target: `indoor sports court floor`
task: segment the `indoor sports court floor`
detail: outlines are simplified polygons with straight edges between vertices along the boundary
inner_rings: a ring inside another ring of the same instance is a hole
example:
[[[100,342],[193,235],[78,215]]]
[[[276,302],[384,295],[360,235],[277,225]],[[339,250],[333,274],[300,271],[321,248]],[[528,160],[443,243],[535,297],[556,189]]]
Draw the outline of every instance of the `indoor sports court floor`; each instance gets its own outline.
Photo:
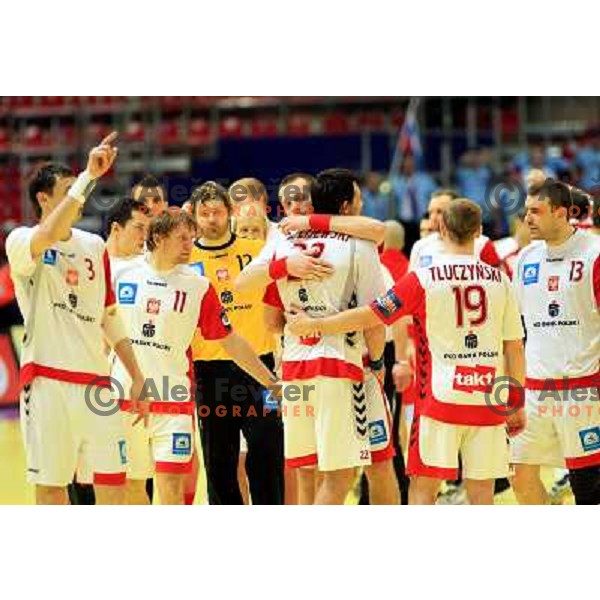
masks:
[[[25,482],[25,460],[22,443],[17,409],[1,409],[0,414],[0,504],[34,504],[33,487]],[[198,484],[198,492],[196,496],[196,504],[205,504],[205,482],[202,468]],[[496,497],[496,504],[516,504],[514,493],[510,489]],[[553,479],[553,473],[550,469],[544,473],[544,479],[549,490]],[[347,504],[357,504],[357,497],[348,497]],[[572,499],[568,498],[564,503],[573,504]]]

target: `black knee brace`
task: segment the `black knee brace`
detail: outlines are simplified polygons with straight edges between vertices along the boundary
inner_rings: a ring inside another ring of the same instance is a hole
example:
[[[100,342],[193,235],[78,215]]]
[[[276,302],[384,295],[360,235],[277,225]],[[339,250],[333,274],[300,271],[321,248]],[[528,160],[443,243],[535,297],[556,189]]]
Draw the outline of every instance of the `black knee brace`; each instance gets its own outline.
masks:
[[[569,475],[570,483],[575,499],[577,505],[596,505],[600,504],[600,466],[593,466],[580,469],[569,469]]]

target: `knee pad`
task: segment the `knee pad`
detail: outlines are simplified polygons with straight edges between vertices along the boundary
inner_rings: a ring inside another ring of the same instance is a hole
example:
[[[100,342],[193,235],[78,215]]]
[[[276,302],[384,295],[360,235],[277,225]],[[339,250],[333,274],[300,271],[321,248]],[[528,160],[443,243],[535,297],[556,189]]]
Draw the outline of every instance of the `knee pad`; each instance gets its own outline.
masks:
[[[600,504],[600,466],[593,466],[580,469],[569,469],[569,475],[570,483],[575,499],[577,505],[596,505]]]

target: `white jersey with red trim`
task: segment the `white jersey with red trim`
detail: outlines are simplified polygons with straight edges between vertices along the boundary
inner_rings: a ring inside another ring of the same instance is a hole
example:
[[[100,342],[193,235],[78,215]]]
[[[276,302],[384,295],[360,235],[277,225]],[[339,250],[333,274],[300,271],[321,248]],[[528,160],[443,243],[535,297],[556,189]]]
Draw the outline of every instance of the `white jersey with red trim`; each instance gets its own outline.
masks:
[[[561,246],[548,246],[545,242],[530,244],[520,253],[514,276],[514,284],[516,288],[521,312],[524,318],[527,340],[526,347],[527,377],[537,379],[559,379],[567,375],[578,378],[596,374],[599,370],[598,356],[590,353],[584,361],[578,361],[576,357],[585,355],[588,348],[600,333],[600,316],[599,312],[600,296],[600,239],[584,231],[575,230],[573,235]],[[574,361],[580,362],[577,374],[566,366]]]
[[[115,302],[110,280],[110,267],[103,240],[99,236],[74,228],[69,240],[56,242],[35,261],[31,254],[31,240],[37,227],[20,227],[12,231],[7,239],[6,246],[19,307],[24,317],[25,329],[21,359],[21,384],[27,384],[38,376],[74,383],[88,384],[108,375],[108,363],[103,350],[103,331],[101,326],[105,308]]]
[[[497,253],[500,259],[503,260],[508,256],[519,251],[519,246],[517,241],[513,236],[509,237],[502,238],[493,242]]]
[[[282,258],[307,250],[333,265],[335,274],[321,281],[297,280],[293,278],[282,279],[270,285],[265,295],[265,302],[280,309],[290,310],[293,305],[302,306],[309,315],[323,317],[337,313],[350,307],[366,305],[385,290],[381,266],[375,244],[364,240],[356,239],[344,234],[306,231],[291,234],[276,243],[275,258]],[[319,376],[363,380],[362,355],[364,351],[363,336],[357,333],[319,337],[300,338],[285,331],[284,345],[282,358],[283,380],[307,379]]]
[[[384,323],[389,325],[403,316],[412,315],[415,326],[415,337],[417,356],[417,384],[420,394],[420,413],[440,421],[462,425],[493,425],[502,423],[505,417],[497,407],[491,408],[486,402],[486,391],[504,373],[503,341],[522,339],[523,332],[515,293],[507,276],[498,270],[470,256],[445,255],[436,264],[411,272],[385,294],[371,303],[371,308]],[[508,390],[498,385],[495,396],[505,403]]]
[[[208,280],[186,265],[180,265],[168,271],[158,271],[153,268],[147,255],[131,260],[119,260],[116,266],[113,282],[119,308],[144,378],[152,379],[154,386],[150,387],[150,399],[158,401],[190,401],[192,375],[191,352],[190,346],[195,332],[199,326],[205,339],[217,340],[226,337],[230,331],[227,319],[213,287]],[[121,384],[124,393],[128,394],[130,379],[124,366],[113,352],[111,356],[111,376]]]
[[[428,236],[417,241],[412,248],[410,256],[409,270],[412,271],[422,267],[426,267],[438,262],[440,258],[446,254],[446,249],[439,232],[434,232]],[[483,262],[496,267],[500,265],[500,260],[495,250],[493,242],[486,236],[480,235],[475,240],[475,255]]]

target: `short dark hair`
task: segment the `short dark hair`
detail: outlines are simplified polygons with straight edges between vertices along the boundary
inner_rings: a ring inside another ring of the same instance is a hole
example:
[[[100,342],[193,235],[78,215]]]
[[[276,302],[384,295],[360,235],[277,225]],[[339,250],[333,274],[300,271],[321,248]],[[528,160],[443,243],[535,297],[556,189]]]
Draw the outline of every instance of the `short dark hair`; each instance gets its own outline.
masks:
[[[555,179],[548,178],[543,182],[539,183],[535,183],[529,186],[528,191],[528,196],[539,196],[540,201],[548,200],[552,208],[558,208],[562,207],[568,210],[573,206],[573,199],[571,189],[567,184]],[[570,216],[569,211],[567,213],[567,220]]]
[[[287,175],[283,177],[279,185],[278,192],[278,197],[281,199],[285,194],[286,188],[290,183],[292,181],[296,179],[302,179],[308,181],[309,192],[312,187],[315,181],[314,176],[304,172],[295,172]],[[293,200],[293,198],[286,198],[285,199]]]
[[[195,232],[197,227],[195,219],[190,214],[185,211],[178,210],[176,211],[166,211],[157,216],[151,221],[147,238],[147,247],[150,252],[154,251],[157,246],[157,238],[162,238],[167,236],[174,230],[182,224]]]
[[[37,198],[37,193],[40,192],[51,194],[53,190],[58,178],[63,177],[73,177],[73,172],[69,167],[63,164],[54,162],[50,162],[42,165],[34,172],[30,180],[29,187],[29,197],[33,207],[35,215],[39,219],[42,213],[41,207]]]
[[[138,183],[134,184],[131,190],[131,196],[135,198],[135,191],[139,188],[143,189],[140,198],[141,199],[144,194],[143,192],[146,190],[151,190],[156,189],[161,191],[162,195],[166,199],[165,190],[156,177],[150,174],[146,174]]]
[[[582,221],[587,220],[592,209],[592,196],[585,191],[574,186],[571,190],[572,203],[569,212],[569,217]]]
[[[359,186],[359,179],[351,170],[338,168],[323,170],[318,174],[314,183],[311,187],[311,197],[315,211],[322,214],[339,215],[342,207],[345,202],[352,202],[355,192],[355,184]]]
[[[194,189],[189,200],[192,206],[192,211],[195,214],[198,203],[204,204],[207,202],[216,200],[222,202],[226,207],[229,214],[232,214],[233,207],[231,199],[227,190],[221,185],[213,181],[207,181]]]
[[[111,210],[108,215],[105,227],[105,236],[107,239],[110,235],[113,223],[116,223],[123,227],[133,218],[133,212],[138,211],[144,214],[149,214],[149,211],[146,205],[141,201],[127,197],[120,200]]]
[[[442,214],[442,218],[450,237],[453,242],[460,244],[464,243],[477,236],[481,229],[482,220],[480,207],[474,202],[465,198],[460,198],[455,200],[446,208]]]

